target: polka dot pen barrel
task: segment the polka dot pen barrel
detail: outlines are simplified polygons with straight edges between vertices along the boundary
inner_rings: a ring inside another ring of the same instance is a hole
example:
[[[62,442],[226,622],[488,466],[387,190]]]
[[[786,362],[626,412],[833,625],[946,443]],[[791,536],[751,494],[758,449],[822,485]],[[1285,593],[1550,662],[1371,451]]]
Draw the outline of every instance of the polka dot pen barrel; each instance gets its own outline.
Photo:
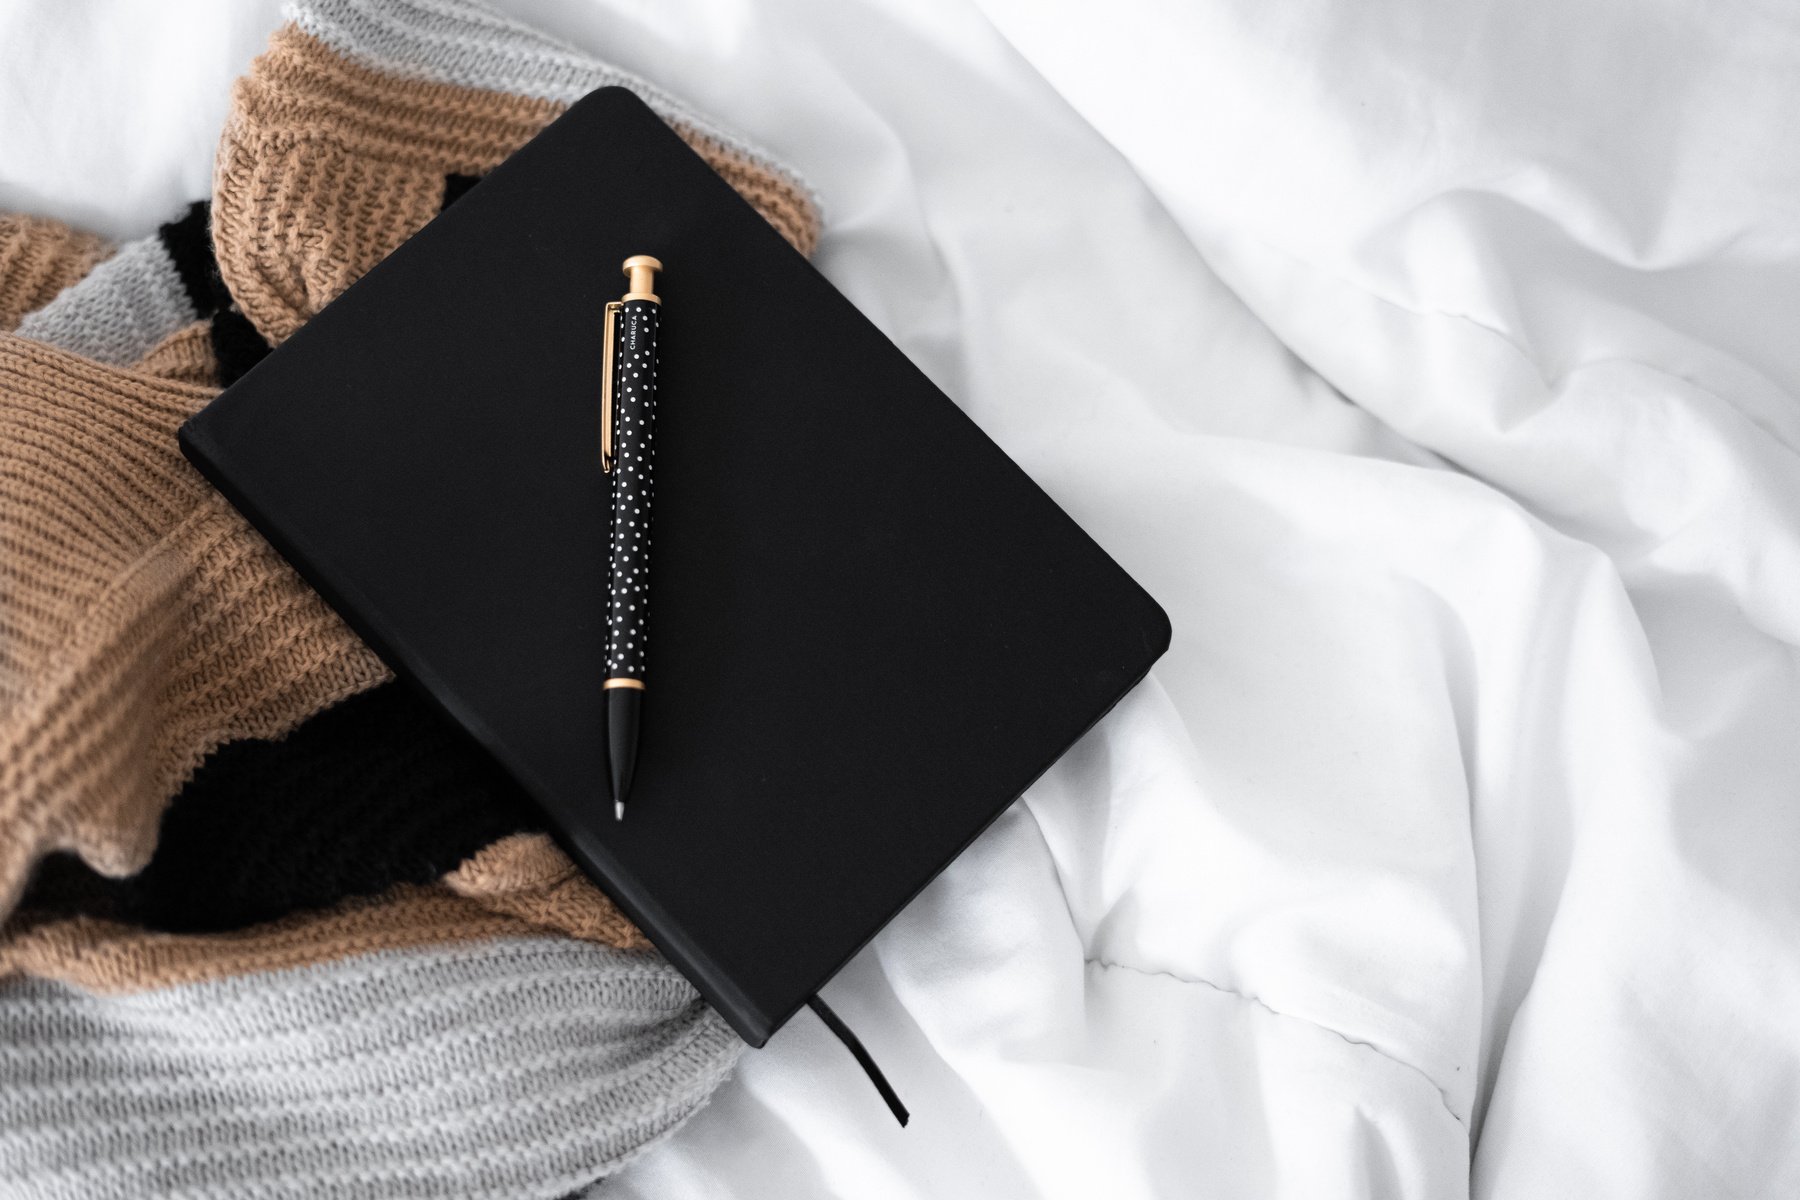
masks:
[[[630,285],[624,297],[606,305],[603,355],[601,460],[611,480],[612,522],[605,694],[610,785],[617,819],[622,819],[636,763],[641,704],[646,683],[646,637],[649,613],[657,336],[661,304],[653,289],[662,264],[649,255],[634,255],[622,264]]]

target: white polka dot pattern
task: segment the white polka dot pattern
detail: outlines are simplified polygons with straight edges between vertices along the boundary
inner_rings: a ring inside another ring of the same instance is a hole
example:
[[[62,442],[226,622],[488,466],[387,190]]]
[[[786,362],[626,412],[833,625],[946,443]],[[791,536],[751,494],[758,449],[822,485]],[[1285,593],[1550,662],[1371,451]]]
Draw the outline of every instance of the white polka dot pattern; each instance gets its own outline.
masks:
[[[656,345],[660,314],[658,304],[634,299],[625,303],[617,313],[615,373],[614,464],[612,475],[613,508],[607,665],[607,677],[644,680],[653,487],[653,448],[656,382]]]

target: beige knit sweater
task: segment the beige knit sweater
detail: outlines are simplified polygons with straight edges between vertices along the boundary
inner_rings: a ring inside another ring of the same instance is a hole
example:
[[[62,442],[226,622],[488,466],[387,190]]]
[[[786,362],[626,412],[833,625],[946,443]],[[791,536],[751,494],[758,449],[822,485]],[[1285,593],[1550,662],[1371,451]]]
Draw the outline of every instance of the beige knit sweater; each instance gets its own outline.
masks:
[[[177,426],[211,397],[211,390],[93,363],[45,345],[0,333],[0,830],[0,914],[11,909],[31,862],[47,850],[72,847],[101,871],[123,875],[142,866],[151,851],[162,804],[214,746],[229,738],[278,736],[311,712],[386,678],[386,669],[276,554],[182,458],[174,440]]]
[[[0,830],[0,918],[12,910],[33,862],[52,849],[72,849],[106,874],[130,874],[148,861],[163,805],[209,751],[228,739],[280,736],[318,710],[390,678],[385,667],[180,456],[174,431],[213,394],[180,380],[206,377],[203,330],[174,335],[142,370],[108,368],[36,343],[0,334]],[[291,25],[279,32],[236,89],[215,178],[214,237],[220,268],[239,306],[271,341],[282,340],[436,213],[448,172],[478,174],[496,165],[563,109],[561,103],[399,77],[352,62]],[[695,129],[675,127],[797,247],[810,252],[818,231],[818,213],[796,183]],[[68,232],[65,249],[31,258],[18,291],[40,297],[52,279],[80,273],[66,264],[104,253],[103,243]]]
[[[281,341],[440,211],[447,174],[481,175],[491,170],[563,110],[564,103],[397,76],[352,62],[295,26],[278,31],[249,74],[237,83],[215,170],[214,231],[220,269],[238,305],[272,344]],[[819,214],[797,184],[690,125],[675,120],[671,126],[799,250],[810,255],[819,232]]]
[[[115,249],[104,237],[74,229],[56,220],[0,213],[0,332],[15,329],[23,316],[45,305],[59,292],[82,277]]]
[[[164,933],[87,917],[35,919],[25,913],[13,919],[0,938],[0,981],[14,974],[54,979],[99,992],[139,992],[176,984],[310,965],[380,950],[551,932],[624,949],[646,949],[650,943],[544,834],[516,834],[486,848],[430,886],[399,885],[382,895],[348,900],[326,910],[305,912],[233,932],[194,934]]]

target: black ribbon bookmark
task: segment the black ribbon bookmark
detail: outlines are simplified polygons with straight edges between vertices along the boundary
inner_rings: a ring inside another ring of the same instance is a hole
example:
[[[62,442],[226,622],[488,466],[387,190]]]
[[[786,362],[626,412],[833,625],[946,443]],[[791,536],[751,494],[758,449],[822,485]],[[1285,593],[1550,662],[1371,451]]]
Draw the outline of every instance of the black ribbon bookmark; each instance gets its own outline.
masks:
[[[902,1127],[908,1124],[910,1114],[886,1078],[858,1038],[816,993],[806,1001],[826,1026],[852,1054]]]

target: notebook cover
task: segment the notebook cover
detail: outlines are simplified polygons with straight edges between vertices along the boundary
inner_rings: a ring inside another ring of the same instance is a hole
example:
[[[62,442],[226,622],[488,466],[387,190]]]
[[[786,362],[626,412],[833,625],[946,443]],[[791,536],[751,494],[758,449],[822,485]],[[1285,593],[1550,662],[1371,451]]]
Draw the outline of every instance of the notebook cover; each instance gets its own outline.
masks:
[[[609,87],[580,101],[185,425],[183,451],[399,674],[419,687],[527,788],[568,850],[750,1043],[758,1046],[1144,674],[1171,636],[1161,608],[944,395],[631,92]],[[650,644],[640,759],[626,821],[614,822],[606,791],[602,692],[609,502],[597,455],[602,308],[624,290],[619,263],[637,252],[660,257],[661,332]]]

